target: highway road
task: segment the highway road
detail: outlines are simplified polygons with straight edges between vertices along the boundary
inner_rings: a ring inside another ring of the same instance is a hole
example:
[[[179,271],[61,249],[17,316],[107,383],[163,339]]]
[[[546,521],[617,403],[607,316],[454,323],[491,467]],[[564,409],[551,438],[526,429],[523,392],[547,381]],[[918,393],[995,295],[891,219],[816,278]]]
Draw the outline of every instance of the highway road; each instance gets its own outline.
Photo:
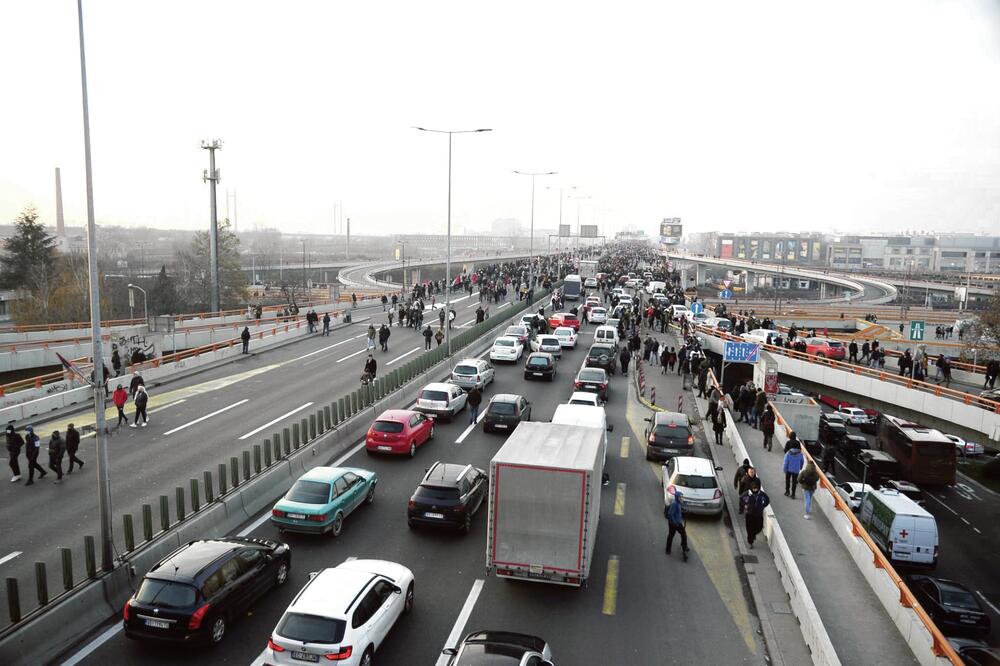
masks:
[[[550,642],[556,664],[763,663],[764,657],[744,584],[735,568],[735,548],[729,525],[721,519],[689,518],[688,529],[693,551],[689,562],[663,555],[665,532],[658,465],[645,462],[642,435],[645,412],[630,391],[630,383],[619,375],[613,379],[607,414],[614,427],[609,444],[610,485],[604,488],[597,543],[589,585],[581,589],[504,580],[485,576],[485,509],[476,516],[471,535],[406,527],[406,502],[428,466],[437,460],[472,464],[485,469],[504,438],[470,427],[465,411],[452,423],[438,423],[434,440],[420,449],[414,459],[367,456],[360,442],[334,463],[373,469],[381,475],[375,502],[352,515],[338,538],[286,535],[293,551],[293,571],[287,584],[264,597],[248,615],[232,626],[224,644],[213,650],[180,651],[173,647],[135,643],[123,637],[117,621],[97,631],[70,664],[176,664],[180,658],[190,664],[258,664],[271,630],[309,573],[353,558],[382,558],[402,563],[415,571],[416,609],[393,629],[375,661],[384,664],[436,664],[442,649],[469,631],[486,628],[519,631],[539,635]],[[523,393],[533,404],[533,419],[546,421],[572,391],[571,381],[593,336],[586,331],[577,350],[566,353],[554,383],[525,382],[520,366],[501,366],[485,397],[502,392]],[[280,536],[263,515],[244,528],[243,533],[271,538]],[[290,409],[314,389],[307,384],[295,399],[277,394],[274,412]],[[611,558],[618,559],[619,576],[608,576]],[[230,438],[249,427],[245,424],[227,431]]]
[[[281,348],[254,353],[251,341],[251,354],[236,361],[149,389],[149,427],[116,429],[109,439],[110,473],[112,482],[113,526],[117,548],[124,549],[122,514],[132,512],[137,536],[141,541],[141,504],[153,504],[154,525],[159,526],[159,495],[169,495],[173,512],[174,490],[210,469],[216,478],[217,465],[265,438],[358,387],[366,356],[367,316],[378,326],[386,319],[380,307],[361,309],[355,323],[332,332],[327,338],[318,333]],[[47,563],[50,596],[62,589],[59,547],[72,548],[75,581],[85,577],[84,535],[97,535],[99,523],[94,438],[84,438],[78,455],[86,464],[58,485],[52,472],[29,488],[23,454],[21,460],[24,479],[18,483],[0,483],[0,523],[5,527],[0,557],[0,575],[20,579],[22,610],[35,607],[34,562]],[[380,374],[412,359],[424,349],[424,338],[412,329],[393,326],[387,353],[376,351]],[[79,427],[93,424],[93,408],[35,423],[43,442],[39,462],[46,467],[48,433],[72,423]],[[474,323],[478,297],[459,296],[454,302],[459,326]],[[117,422],[113,405],[107,412],[110,427]],[[429,312],[425,320],[437,326],[436,315]],[[125,411],[131,417],[133,410],[130,402]],[[130,377],[122,377],[121,382],[127,387]]]

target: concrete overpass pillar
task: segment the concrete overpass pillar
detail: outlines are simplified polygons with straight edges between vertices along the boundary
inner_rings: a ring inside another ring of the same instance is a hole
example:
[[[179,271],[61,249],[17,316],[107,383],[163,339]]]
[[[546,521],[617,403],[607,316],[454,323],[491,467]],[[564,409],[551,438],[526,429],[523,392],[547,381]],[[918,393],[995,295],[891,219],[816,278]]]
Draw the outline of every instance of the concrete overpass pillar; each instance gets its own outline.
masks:
[[[821,300],[827,298],[827,290],[828,284],[825,282],[820,282],[820,296],[819,296]]]
[[[748,271],[745,275],[746,275],[745,284],[745,293],[748,297],[753,291],[757,277],[757,274]]]
[[[707,278],[706,271],[706,266],[702,264],[696,264],[696,286],[701,286],[705,283]]]

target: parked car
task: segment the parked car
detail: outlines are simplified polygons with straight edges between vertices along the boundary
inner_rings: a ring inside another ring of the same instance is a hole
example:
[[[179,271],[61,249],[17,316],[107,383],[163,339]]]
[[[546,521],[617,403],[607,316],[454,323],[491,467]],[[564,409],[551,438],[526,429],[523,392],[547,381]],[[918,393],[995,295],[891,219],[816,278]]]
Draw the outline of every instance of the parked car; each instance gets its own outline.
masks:
[[[944,435],[955,444],[957,453],[961,456],[975,456],[982,455],[985,451],[984,446],[978,443],[967,441],[960,437],[954,435],[946,434]]]
[[[646,447],[646,460],[660,459],[665,460],[678,455],[688,455],[694,452],[694,437],[688,417],[684,413],[663,411],[645,419],[648,424],[645,431]]]
[[[407,523],[410,529],[420,524],[429,524],[459,528],[468,533],[472,526],[472,517],[482,505],[487,495],[488,487],[488,475],[483,470],[467,464],[435,462],[428,470],[408,502],[407,513]]]
[[[681,491],[683,498],[683,508],[685,513],[721,516],[724,506],[723,494],[716,473],[723,467],[716,467],[707,459],[688,456],[677,456],[667,460],[663,468],[664,516],[666,516],[670,503],[676,500],[676,491]]]
[[[492,631],[477,631],[466,636],[458,646],[445,648],[442,654],[450,657],[446,666],[523,666],[552,666],[550,649],[543,639],[528,635],[510,632]]]
[[[597,324],[604,324],[607,320],[607,310],[602,306],[596,306],[590,309],[588,316],[590,323]]]
[[[567,404],[601,407],[603,406],[599,396],[597,394],[585,391],[574,391],[567,402]]]
[[[827,339],[825,338],[814,337],[805,339],[806,347],[806,354],[813,355],[822,358],[827,358],[835,360],[844,360],[846,353],[846,346],[840,341]]]
[[[992,622],[973,592],[962,584],[951,580],[923,575],[911,575],[907,577],[908,585],[922,606],[932,618],[937,626],[946,634],[989,635]]]
[[[549,317],[547,322],[549,327],[553,329],[563,326],[572,328],[578,332],[580,327],[580,320],[576,314],[562,312],[564,313],[554,313]]]
[[[445,418],[450,420],[466,406],[467,394],[460,386],[450,383],[433,382],[423,388],[417,397],[414,409],[422,413]]]
[[[543,352],[551,354],[555,358],[560,359],[562,355],[562,344],[559,338],[553,335],[548,334],[542,335],[531,341],[530,346],[532,352]]]
[[[514,325],[507,327],[503,335],[517,338],[523,346],[526,346],[530,338],[534,336],[534,329],[521,325]]]
[[[483,423],[484,432],[509,432],[514,430],[521,421],[531,421],[531,403],[521,395],[513,394],[497,394],[491,399],[486,408]]]
[[[837,409],[837,412],[843,415],[848,423],[851,425],[860,427],[860,426],[869,422],[871,417],[862,409],[855,407],[850,407],[842,406]]]
[[[373,423],[366,436],[366,449],[368,453],[407,454],[411,457],[415,456],[416,448],[433,438],[434,430],[434,420],[421,413],[411,410],[393,410],[385,410]]]
[[[859,511],[865,495],[874,489],[872,486],[858,482],[843,482],[836,485],[837,492],[841,497],[851,508],[856,513]]]
[[[231,537],[192,541],[181,546],[162,559],[147,572],[123,608],[123,626],[126,637],[134,639],[192,644],[197,643],[218,644],[224,639],[230,622],[244,615],[257,599],[273,587],[282,585],[287,581],[291,560],[290,547],[274,540]]]
[[[411,570],[399,564],[381,560],[357,559],[311,574],[308,582],[294,597],[270,635],[263,662],[276,666],[300,666],[304,663],[334,663],[349,666],[371,666],[375,653],[399,618],[412,610],[414,599],[414,577]]]
[[[528,357],[524,366],[524,379],[528,380],[533,379],[546,379],[553,381],[557,371],[557,363],[555,359],[551,354],[544,352],[533,352]]]
[[[495,370],[491,364],[485,360],[473,358],[468,358],[458,362],[454,367],[451,376],[451,381],[464,389],[469,390],[474,387],[483,390],[487,384],[494,382],[495,377]]]
[[[971,640],[966,643],[961,645],[955,646],[959,655],[966,666],[1000,666],[1000,648],[994,648],[982,641],[975,641]],[[956,639],[950,639],[954,646]]]
[[[995,388],[980,392],[979,396],[981,399],[995,403],[1000,403],[1000,388]],[[978,404],[985,409],[994,410],[996,405],[986,402],[979,402]]]
[[[768,344],[776,338],[780,336],[780,332],[775,329],[758,328],[742,334],[741,337],[745,340],[752,342],[758,342],[764,344]]]
[[[607,402],[609,391],[609,385],[607,372],[599,368],[592,368],[584,367],[578,372],[574,382],[574,389],[577,391],[589,391],[597,393],[603,401]]]
[[[371,504],[374,500],[378,476],[376,472],[362,469],[320,466],[308,471],[298,479],[284,496],[275,503],[271,513],[271,523],[281,532],[290,532],[320,534],[327,533],[338,537],[342,530],[344,519],[363,504]]]
[[[909,481],[897,479],[891,479],[882,481],[882,487],[890,489],[908,497],[920,506],[926,505],[926,499],[922,490],[917,486]]]
[[[518,337],[510,336],[501,336],[495,340],[489,354],[490,360],[494,362],[510,362],[515,363],[521,358],[524,348],[523,344]]]
[[[610,374],[614,374],[616,370],[618,361],[616,349],[613,345],[602,343],[595,343],[589,350],[584,362],[585,367],[596,367],[604,369]]]
[[[578,335],[576,331],[569,327],[557,327],[552,333],[553,336],[559,339],[560,345],[564,348],[574,349],[576,347]]]

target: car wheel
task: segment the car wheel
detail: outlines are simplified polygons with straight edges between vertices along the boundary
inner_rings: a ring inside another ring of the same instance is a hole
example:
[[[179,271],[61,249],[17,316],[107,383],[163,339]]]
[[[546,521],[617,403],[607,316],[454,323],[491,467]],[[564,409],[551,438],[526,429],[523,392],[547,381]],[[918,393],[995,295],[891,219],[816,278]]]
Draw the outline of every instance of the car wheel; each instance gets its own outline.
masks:
[[[416,449],[416,445],[415,442],[411,442],[409,449],[409,455],[411,458],[415,456]]]
[[[365,650],[359,663],[359,666],[373,666],[373,651],[371,647],[370,647]]]
[[[365,501],[366,504],[373,504],[375,497],[375,487],[373,484],[370,488],[366,496]]]
[[[428,438],[428,441],[433,439],[434,435],[434,427],[432,424],[427,440]]]
[[[331,535],[335,537],[339,536],[341,534],[343,526],[343,513],[338,512],[331,526]]]
[[[404,601],[403,614],[408,613],[412,610],[414,603],[414,584],[410,583],[406,591]]]
[[[287,560],[282,560],[279,565],[276,574],[275,582],[275,586],[280,586],[284,584],[287,580],[288,574],[289,569]]]
[[[212,645],[217,645],[221,643],[225,636],[227,627],[226,619],[224,615],[220,615],[213,620],[210,632],[210,640]]]
[[[407,524],[408,528],[412,530],[416,527],[415,521],[407,519]]]
[[[825,358],[825,354],[824,354],[821,352],[817,352],[816,355],[817,358]]]

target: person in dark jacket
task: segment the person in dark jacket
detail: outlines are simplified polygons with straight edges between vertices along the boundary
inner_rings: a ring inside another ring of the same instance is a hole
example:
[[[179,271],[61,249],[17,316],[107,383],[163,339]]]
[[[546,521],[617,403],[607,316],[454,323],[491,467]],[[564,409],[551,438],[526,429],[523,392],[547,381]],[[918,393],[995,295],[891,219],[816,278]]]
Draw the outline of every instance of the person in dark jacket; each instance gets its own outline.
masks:
[[[364,367],[364,371],[368,376],[370,382],[376,378],[377,368],[377,362],[374,357],[370,352],[369,354]]]
[[[745,515],[745,523],[749,547],[752,549],[756,538],[763,528],[764,511],[769,504],[769,497],[761,488],[761,482],[757,479],[751,482],[749,492],[741,497],[741,506]]]
[[[136,393],[139,386],[144,386],[144,379],[139,371],[135,371],[129,385],[129,397],[134,398]]]
[[[823,472],[828,474],[835,473],[835,454],[836,450],[833,445],[828,444],[823,447],[821,455],[821,463]]]
[[[803,446],[801,442],[797,437],[796,432],[792,431],[789,435],[783,450],[784,453],[787,453],[793,449],[798,449],[802,450]]]
[[[425,350],[431,350],[431,341],[434,334],[429,323],[423,331],[422,334],[425,339]]]
[[[703,398],[708,398],[707,382],[709,369],[709,362],[707,358],[700,360],[698,371],[698,397]]]
[[[66,449],[65,441],[61,437],[58,430],[52,432],[48,446],[49,463],[48,468],[56,473],[57,477],[54,482],[58,484],[62,483],[63,475],[62,462]]]
[[[251,335],[248,327],[245,326],[240,336],[242,343],[242,354],[248,354],[249,343]]]
[[[69,457],[69,464],[67,473],[72,475],[74,463],[82,469],[85,463],[76,456],[80,443],[80,435],[71,422],[67,427],[65,438],[65,444],[66,452]]]
[[[322,320],[323,326],[322,336],[330,336],[330,331],[331,319],[329,314],[330,313],[326,312]],[[383,311],[385,311],[385,297],[383,294]]]
[[[753,427],[759,427],[761,417],[767,404],[767,395],[762,389],[758,389],[754,398],[754,402],[751,414],[751,419]]]
[[[756,473],[756,469],[752,466],[747,469],[746,475],[741,480],[737,489],[738,495],[741,497],[749,492],[751,487],[755,483],[760,484],[760,480]],[[741,504],[740,511],[742,514],[743,508]]]
[[[670,505],[666,511],[666,515],[668,523],[668,531],[665,552],[668,556],[671,552],[671,547],[675,534],[679,533],[681,539],[682,557],[683,561],[687,561],[688,557],[688,547],[683,509],[683,494],[680,490],[676,490],[674,494],[674,498]]]
[[[713,423],[713,429],[715,436],[715,443],[720,446],[723,445],[723,437],[726,427],[726,411],[723,409],[719,409],[716,413],[715,419]]]
[[[21,480],[21,473],[19,463],[20,454],[25,442],[23,437],[18,433],[12,424],[8,424],[6,428],[6,449],[8,453],[9,466],[12,472],[11,483]]]
[[[623,348],[619,356],[619,361],[621,366],[622,374],[625,375],[627,374],[629,365],[631,359],[631,355],[628,350]]]
[[[474,424],[478,418],[480,406],[482,401],[482,393],[478,387],[473,387],[468,393],[467,402],[469,409],[470,424]]]
[[[41,441],[39,436],[33,430],[33,426],[26,426],[25,439],[25,454],[28,465],[29,477],[26,487],[34,484],[34,472],[38,470],[40,479],[45,477],[47,473],[44,469],[37,461],[40,454]]]
[[[813,461],[809,460],[800,471],[798,475],[798,484],[803,488],[804,504],[804,517],[807,521],[811,519],[811,509],[812,499],[819,480],[819,475]]]
[[[120,376],[121,372],[122,364],[119,351],[116,347],[112,353],[112,367],[114,371],[115,376]]]
[[[734,477],[734,489],[738,490],[740,483],[746,476],[748,470],[752,467],[748,458],[745,458],[740,466],[738,467]]]
[[[766,405],[760,421],[760,427],[763,434],[763,447],[772,450],[775,427],[776,417],[772,407],[770,404]]]
[[[985,371],[985,379],[983,387],[985,389],[995,387],[997,378],[1000,373],[1000,361],[993,359],[987,363]]]
[[[146,427],[148,423],[148,417],[146,413],[148,402],[148,396],[144,384],[137,387],[134,399],[135,409],[136,409],[134,422],[129,427],[136,428],[141,416],[143,420],[142,427]]]

